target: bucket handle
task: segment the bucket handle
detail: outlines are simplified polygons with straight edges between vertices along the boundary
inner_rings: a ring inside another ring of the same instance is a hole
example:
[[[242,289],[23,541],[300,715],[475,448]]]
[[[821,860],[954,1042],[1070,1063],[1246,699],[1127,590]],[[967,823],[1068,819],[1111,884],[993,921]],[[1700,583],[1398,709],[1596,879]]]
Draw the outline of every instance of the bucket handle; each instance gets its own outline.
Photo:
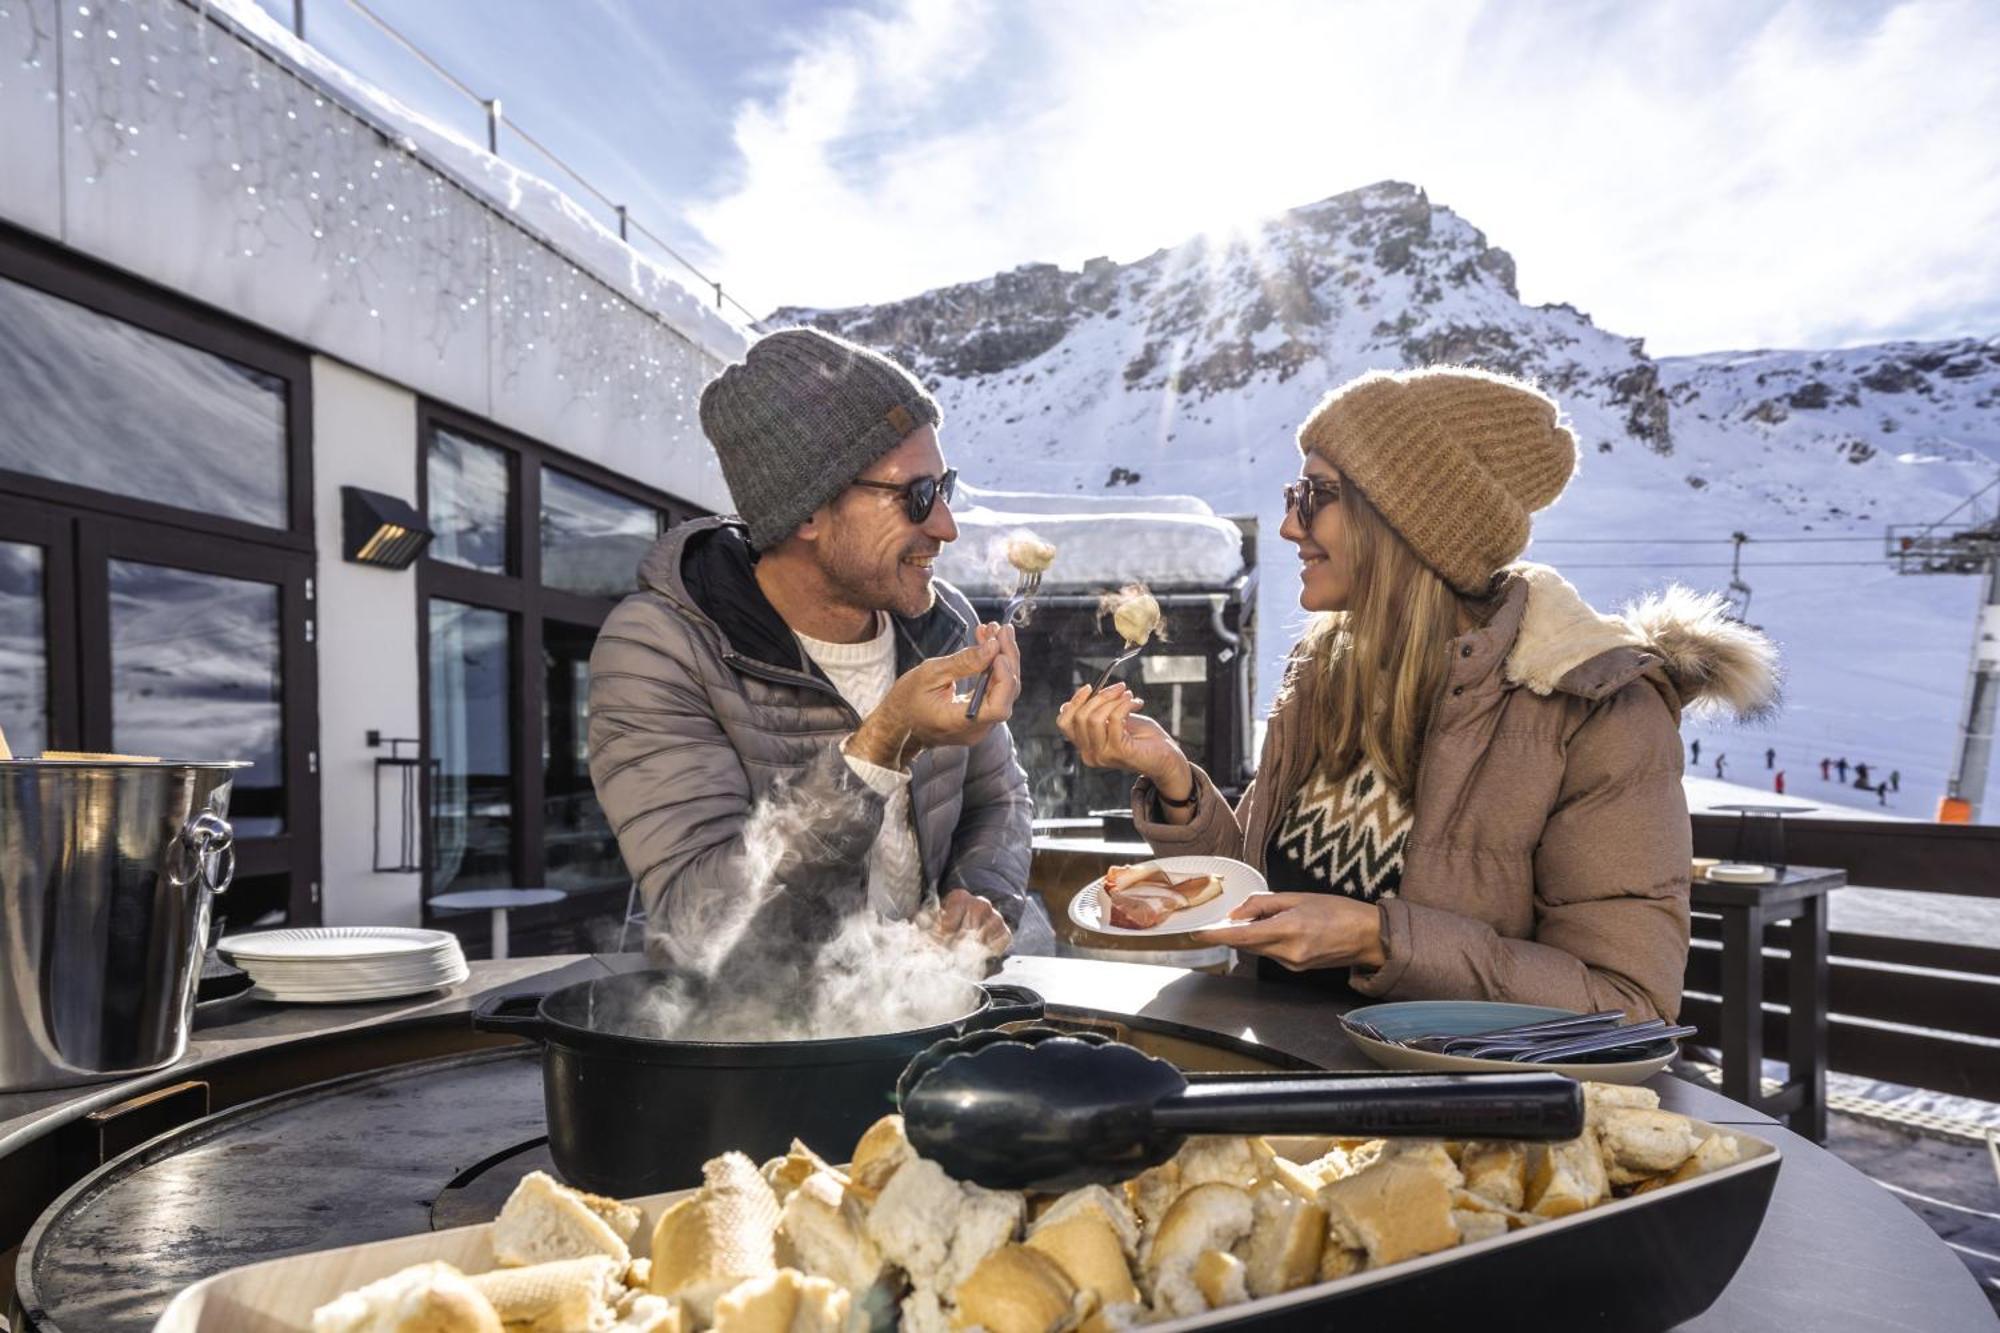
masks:
[[[193,818],[168,847],[166,871],[169,882],[176,888],[185,888],[199,880],[202,887],[214,894],[223,894],[233,881],[236,865],[232,826],[212,811],[204,810]]]
[[[505,994],[490,996],[479,1002],[471,1012],[471,1022],[475,1031],[517,1035],[536,1042],[542,1039],[543,1026],[538,1010],[545,993]]]

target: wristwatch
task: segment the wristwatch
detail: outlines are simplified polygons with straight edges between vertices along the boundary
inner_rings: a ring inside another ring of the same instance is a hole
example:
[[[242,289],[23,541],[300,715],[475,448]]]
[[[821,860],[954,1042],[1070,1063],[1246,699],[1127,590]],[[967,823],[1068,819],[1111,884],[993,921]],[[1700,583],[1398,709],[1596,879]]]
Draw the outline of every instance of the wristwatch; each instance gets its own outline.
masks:
[[[1156,781],[1154,785],[1155,798],[1162,806],[1182,810],[1192,811],[1197,807],[1200,790],[1200,783],[1198,779],[1191,781],[1189,796],[1182,800],[1176,800],[1166,797]]]

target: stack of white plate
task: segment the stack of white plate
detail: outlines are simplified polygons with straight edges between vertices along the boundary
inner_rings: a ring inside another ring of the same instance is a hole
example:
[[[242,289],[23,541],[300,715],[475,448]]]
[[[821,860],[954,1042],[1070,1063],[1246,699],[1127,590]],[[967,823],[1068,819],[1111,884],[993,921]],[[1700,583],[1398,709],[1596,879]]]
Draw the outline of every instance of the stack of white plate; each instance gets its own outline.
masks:
[[[448,932],[398,927],[284,928],[223,938],[216,947],[224,960],[246,972],[254,983],[249,995],[266,1000],[306,1003],[351,1003],[416,994],[464,982],[470,973],[456,937]]]

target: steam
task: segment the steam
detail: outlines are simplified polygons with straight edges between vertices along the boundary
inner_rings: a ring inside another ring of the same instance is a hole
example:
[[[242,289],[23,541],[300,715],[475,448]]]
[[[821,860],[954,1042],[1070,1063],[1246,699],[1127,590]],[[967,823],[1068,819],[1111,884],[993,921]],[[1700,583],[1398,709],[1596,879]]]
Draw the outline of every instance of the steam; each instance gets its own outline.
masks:
[[[944,1023],[965,1013],[989,955],[971,936],[942,940],[934,931],[935,908],[926,908],[910,921],[883,918],[867,905],[867,844],[843,849],[828,842],[830,830],[855,828],[866,798],[821,784],[780,783],[754,808],[742,831],[741,851],[684,882],[657,907],[648,934],[648,952],[669,974],[630,1014],[598,1015],[597,1022],[634,1035],[706,1041],[799,1040],[865,1035]]]

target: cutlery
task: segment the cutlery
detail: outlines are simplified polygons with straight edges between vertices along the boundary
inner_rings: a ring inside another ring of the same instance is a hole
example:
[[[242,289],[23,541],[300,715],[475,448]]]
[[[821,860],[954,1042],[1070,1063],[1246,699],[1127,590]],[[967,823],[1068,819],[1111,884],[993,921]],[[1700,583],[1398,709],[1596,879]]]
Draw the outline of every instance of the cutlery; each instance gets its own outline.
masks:
[[[1040,571],[1028,572],[1017,572],[1016,585],[1002,612],[999,623],[1017,628],[1025,626],[1031,618],[1033,598],[1038,591],[1042,576]],[[991,682],[991,668],[980,677],[970,696],[965,713],[967,719],[976,719]]]

